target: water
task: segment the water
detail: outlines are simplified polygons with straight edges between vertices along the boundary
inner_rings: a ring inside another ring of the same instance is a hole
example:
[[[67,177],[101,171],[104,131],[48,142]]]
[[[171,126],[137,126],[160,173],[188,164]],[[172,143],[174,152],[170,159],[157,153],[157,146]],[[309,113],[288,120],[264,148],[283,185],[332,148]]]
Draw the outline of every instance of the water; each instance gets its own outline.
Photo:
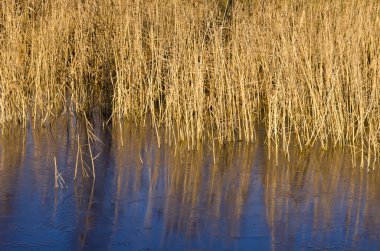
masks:
[[[214,148],[206,143],[196,151],[187,151],[186,144],[175,147],[162,144],[159,149],[155,131],[148,128],[137,128],[126,124],[110,129],[99,127],[94,131],[102,142],[92,142],[92,155],[100,154],[95,161],[96,179],[84,178],[79,164],[77,178],[74,182],[78,143],[77,134],[82,145],[84,161],[91,167],[83,124],[62,119],[50,127],[32,130],[13,129],[0,138],[0,250],[228,250],[380,250],[380,176],[378,171],[367,171],[351,167],[350,158],[341,150],[325,152],[315,148],[301,153],[294,148],[289,163],[280,158],[276,167],[273,155],[269,161],[267,148],[263,142],[263,134],[258,134],[258,144],[236,143]],[[58,170],[69,187],[54,189],[54,157],[56,157]]]

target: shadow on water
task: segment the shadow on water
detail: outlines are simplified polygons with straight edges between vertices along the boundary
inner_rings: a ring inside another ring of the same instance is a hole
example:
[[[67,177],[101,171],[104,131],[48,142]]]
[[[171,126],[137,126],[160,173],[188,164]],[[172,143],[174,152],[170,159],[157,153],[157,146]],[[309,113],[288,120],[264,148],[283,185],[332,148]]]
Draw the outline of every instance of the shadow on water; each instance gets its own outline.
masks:
[[[291,150],[290,162],[280,159],[277,168],[274,161],[267,159],[268,151],[263,142],[262,134],[257,144],[237,143],[216,147],[213,154],[211,146],[204,144],[195,151],[187,151],[185,146],[158,146],[155,131],[148,128],[139,128],[126,124],[112,128],[95,128],[95,132],[101,141],[92,145],[93,153],[101,153],[95,161],[96,179],[82,177],[82,173],[78,170],[78,177],[74,182],[74,171],[77,157],[78,133],[82,145],[86,144],[84,125],[72,118],[59,120],[51,128],[28,130],[15,129],[0,137],[0,249],[12,250],[25,249],[41,250],[55,248],[66,250],[239,250],[330,249],[378,250],[380,246],[380,186],[379,171],[367,172],[351,167],[350,157],[341,150],[327,152],[314,149],[301,153],[295,149]],[[68,189],[54,189],[54,155],[57,159],[58,168],[68,185]],[[89,162],[89,158],[84,151],[85,162]]]

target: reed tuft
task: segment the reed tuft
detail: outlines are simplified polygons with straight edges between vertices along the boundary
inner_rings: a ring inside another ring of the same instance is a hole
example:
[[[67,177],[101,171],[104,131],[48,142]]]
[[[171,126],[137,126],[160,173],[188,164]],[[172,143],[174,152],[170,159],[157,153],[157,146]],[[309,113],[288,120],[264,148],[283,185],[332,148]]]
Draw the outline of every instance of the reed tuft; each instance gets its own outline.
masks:
[[[82,113],[99,112],[115,119],[124,118],[140,123],[151,121],[156,127],[165,129],[167,142],[187,141],[189,148],[195,148],[198,142],[210,137],[221,142],[241,140],[250,142],[255,140],[255,127],[257,123],[265,122],[268,144],[286,152],[293,137],[301,149],[318,143],[325,149],[337,146],[352,146],[353,155],[361,155],[360,166],[377,164],[380,148],[380,41],[380,4],[377,0],[345,1],[245,1],[213,0],[209,1],[145,0],[75,0],[71,1],[55,0],[3,0],[0,4],[0,124],[33,122],[34,125],[45,122],[65,112]]]

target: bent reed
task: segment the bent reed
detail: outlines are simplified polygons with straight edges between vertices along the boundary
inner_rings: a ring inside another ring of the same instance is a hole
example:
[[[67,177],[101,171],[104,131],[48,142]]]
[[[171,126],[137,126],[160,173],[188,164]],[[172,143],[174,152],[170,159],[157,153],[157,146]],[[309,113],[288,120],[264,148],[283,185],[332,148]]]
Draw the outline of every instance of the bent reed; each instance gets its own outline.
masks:
[[[114,119],[126,118],[137,123],[152,122],[155,127],[165,129],[166,140],[172,144],[185,140],[191,149],[207,137],[223,142],[240,140],[251,142],[255,140],[256,124],[264,122],[269,145],[287,152],[293,137],[301,149],[318,143],[325,149],[337,146],[351,146],[354,154],[360,153],[360,165],[375,165],[380,151],[380,36],[380,4],[377,0],[317,1],[284,1],[235,0],[233,5],[223,0],[202,1],[198,0],[68,0],[3,0],[0,4],[0,125],[25,122],[43,123],[65,112],[81,113],[100,112]]]

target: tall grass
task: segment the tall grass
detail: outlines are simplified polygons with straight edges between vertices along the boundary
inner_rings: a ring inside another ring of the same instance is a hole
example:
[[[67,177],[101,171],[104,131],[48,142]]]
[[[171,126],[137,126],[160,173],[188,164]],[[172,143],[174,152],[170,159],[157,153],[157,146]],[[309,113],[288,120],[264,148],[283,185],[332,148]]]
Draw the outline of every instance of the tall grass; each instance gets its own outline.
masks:
[[[380,36],[380,4],[377,0],[317,1],[242,1],[119,0],[74,0],[70,1],[56,0],[39,1],[35,0],[5,0],[0,3],[0,123],[44,123],[64,112],[82,113],[100,112],[114,119],[125,117],[138,123],[153,122],[154,126],[165,129],[167,142],[187,141],[189,148],[195,148],[198,141],[211,137],[221,142],[241,140],[249,142],[256,140],[255,124],[265,122],[268,144],[287,153],[292,136],[301,148],[319,143],[325,149],[337,146],[351,145],[354,154],[361,154],[360,165],[375,164],[380,150]]]

